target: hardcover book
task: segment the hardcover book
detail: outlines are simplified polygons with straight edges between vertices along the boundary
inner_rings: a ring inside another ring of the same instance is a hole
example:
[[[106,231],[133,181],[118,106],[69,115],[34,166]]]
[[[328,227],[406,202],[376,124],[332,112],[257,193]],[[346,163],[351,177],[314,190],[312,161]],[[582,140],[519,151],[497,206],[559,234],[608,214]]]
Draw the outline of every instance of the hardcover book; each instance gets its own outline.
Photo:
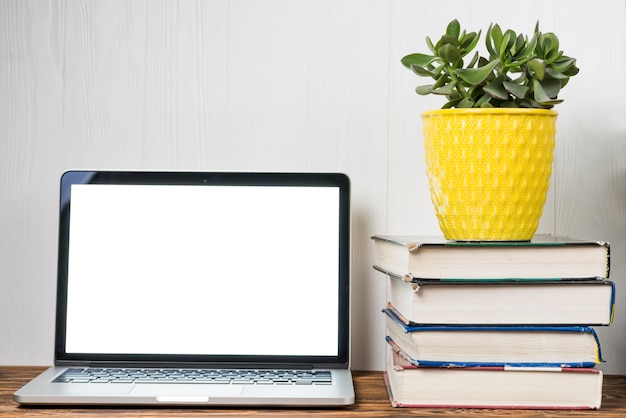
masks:
[[[525,367],[467,367],[463,368],[423,367],[412,365],[400,350],[388,349],[387,364],[384,375],[392,407],[405,407],[488,408],[531,409],[598,409],[601,405],[603,376],[601,371],[593,368]]]
[[[447,241],[442,237],[373,235],[375,250],[375,267],[379,270],[411,280],[416,278],[425,279],[517,280],[530,279],[540,280],[608,278],[610,266],[610,258],[609,243],[604,241],[589,241],[546,235],[536,235],[532,241],[510,242],[471,242]]]
[[[531,326],[411,326],[404,324],[392,310],[384,308],[388,335],[387,342],[405,353],[410,363],[417,366],[444,367],[501,367],[506,366],[529,367],[593,367],[602,361],[599,340],[594,330],[590,327],[568,326],[541,327]]]
[[[578,326],[611,325],[613,317],[615,296],[615,284],[608,280],[542,282],[506,282],[458,282],[436,281],[409,282],[395,276],[388,276],[388,303],[405,324],[455,325],[574,325]]]

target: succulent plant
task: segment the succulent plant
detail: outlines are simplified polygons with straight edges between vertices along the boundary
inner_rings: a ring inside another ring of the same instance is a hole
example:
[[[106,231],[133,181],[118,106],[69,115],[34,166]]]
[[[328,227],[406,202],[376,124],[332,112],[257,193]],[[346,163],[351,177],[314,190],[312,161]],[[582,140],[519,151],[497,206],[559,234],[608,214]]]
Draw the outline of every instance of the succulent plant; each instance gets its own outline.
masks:
[[[437,43],[433,43],[430,38],[426,36],[426,42],[432,54],[413,53],[402,58],[401,63],[419,76],[431,77],[435,83],[416,87],[416,92],[421,95],[434,94],[445,96],[448,101],[442,108],[515,107],[549,109],[564,100],[558,99],[559,92],[568,82],[570,78],[579,72],[575,59],[565,55],[559,49],[559,41],[555,33],[541,33],[537,22],[531,39],[510,29],[503,32],[498,24],[491,24],[486,33],[486,48],[489,56],[483,57],[476,51],[465,65],[468,56],[478,44],[481,33],[461,31],[460,23],[455,19],[448,24],[446,32]]]

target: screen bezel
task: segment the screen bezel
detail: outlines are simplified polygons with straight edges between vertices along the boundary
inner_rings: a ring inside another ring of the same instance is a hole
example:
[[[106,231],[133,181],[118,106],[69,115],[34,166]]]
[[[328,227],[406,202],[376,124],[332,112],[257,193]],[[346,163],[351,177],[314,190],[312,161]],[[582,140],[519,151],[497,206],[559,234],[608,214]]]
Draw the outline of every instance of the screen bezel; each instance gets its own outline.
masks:
[[[226,367],[275,367],[279,365],[287,366],[345,368],[349,366],[349,330],[350,214],[350,182],[348,176],[340,173],[227,172],[129,171],[91,171],[74,170],[63,173],[60,184],[60,204],[57,299],[55,343],[55,364],[60,365],[93,365],[163,367],[213,366]],[[71,197],[71,187],[75,184],[167,185],[284,186],[315,187],[337,187],[339,191],[339,287],[338,292],[339,306],[337,342],[338,346],[337,356],[213,355],[151,354],[126,354],[68,353],[65,348],[68,281],[68,262]]]

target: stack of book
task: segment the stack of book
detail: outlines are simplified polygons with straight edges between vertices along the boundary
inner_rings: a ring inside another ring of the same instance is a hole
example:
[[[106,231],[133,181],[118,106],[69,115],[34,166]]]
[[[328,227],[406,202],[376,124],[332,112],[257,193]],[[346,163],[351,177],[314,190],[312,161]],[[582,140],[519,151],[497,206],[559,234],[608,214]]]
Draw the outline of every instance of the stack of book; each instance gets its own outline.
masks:
[[[528,408],[553,409],[596,409],[600,407],[602,394],[602,372],[595,366],[602,361],[600,344],[593,326],[606,326],[612,323],[615,298],[614,284],[609,279],[609,243],[540,235],[528,242],[454,242],[432,237],[377,236],[372,237],[375,244],[375,268],[387,276],[387,305],[383,310],[386,317],[388,350],[385,377],[392,405],[398,407]]]

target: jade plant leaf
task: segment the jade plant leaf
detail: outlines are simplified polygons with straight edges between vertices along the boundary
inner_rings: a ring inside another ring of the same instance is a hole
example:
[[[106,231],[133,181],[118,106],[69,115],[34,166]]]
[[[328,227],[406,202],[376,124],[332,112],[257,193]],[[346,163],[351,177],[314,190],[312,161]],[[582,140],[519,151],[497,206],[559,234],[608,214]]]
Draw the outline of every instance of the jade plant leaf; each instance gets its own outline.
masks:
[[[458,38],[461,31],[460,23],[457,19],[453,19],[448,25],[446,29],[446,35],[456,38]]]
[[[433,88],[432,92],[433,94],[449,96],[453,93],[455,85],[453,84],[449,84],[438,88]]]
[[[504,79],[504,75],[500,75],[494,80],[488,84],[483,87],[484,92],[488,94],[492,97],[501,100],[506,100],[509,98],[509,94],[507,90],[503,86]]]
[[[457,47],[451,44],[445,44],[440,47],[437,52],[439,56],[449,63],[457,63],[462,57]]]
[[[546,77],[543,81],[539,81],[542,87],[547,96],[551,99],[555,99],[558,95],[561,88],[561,81],[555,78],[550,77]]]
[[[422,95],[427,95],[432,93],[433,84],[430,85],[424,85],[416,87],[415,91],[416,91],[417,94]]]
[[[411,66],[411,70],[416,74],[420,76],[428,76],[433,77],[437,76],[437,73],[436,73],[432,70],[428,68],[413,64]]]
[[[562,57],[563,59],[558,60],[553,63],[551,67],[554,71],[561,73],[568,70],[571,67],[575,65],[576,61],[576,59],[567,57]]]
[[[534,74],[537,79],[542,80],[544,79],[546,72],[546,62],[543,60],[536,58],[528,61],[528,66],[529,68]]]
[[[478,42],[480,37],[480,31],[479,33],[471,32],[462,37],[461,40],[459,47],[464,51],[469,52],[474,49]]]
[[[435,56],[418,53],[414,53],[406,56],[402,58],[401,62],[405,67],[409,68],[413,65],[422,67],[426,67],[437,61],[439,58]]]
[[[528,86],[516,84],[516,83],[504,81],[503,83],[503,87],[512,95],[519,99],[523,99],[526,95],[530,89]]]
[[[549,96],[542,85],[538,80],[533,80],[533,86],[534,100],[541,104],[551,105],[562,102],[562,100],[558,100],[554,98]]]
[[[479,84],[485,81],[492,72],[500,63],[499,58],[481,67],[464,69],[459,69],[454,72],[466,82],[470,84]]]
[[[456,106],[458,108],[470,108],[474,107],[475,102],[470,98],[466,97],[457,103]]]

